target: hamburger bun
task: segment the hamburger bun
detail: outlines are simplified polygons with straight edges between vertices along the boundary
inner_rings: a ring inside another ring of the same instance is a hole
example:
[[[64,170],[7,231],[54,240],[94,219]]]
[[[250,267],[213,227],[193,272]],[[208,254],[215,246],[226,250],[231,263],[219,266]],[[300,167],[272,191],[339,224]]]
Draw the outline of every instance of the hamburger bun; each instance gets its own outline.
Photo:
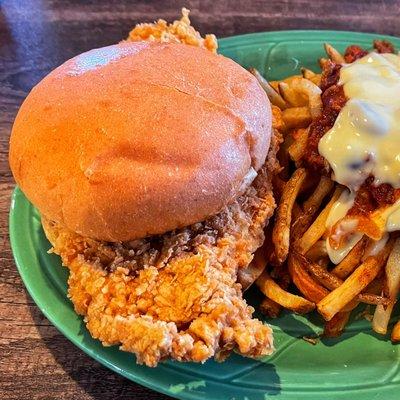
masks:
[[[196,47],[176,43],[132,42],[93,50],[71,59],[53,71],[34,88],[23,103],[13,127],[10,145],[10,165],[18,185],[43,216],[87,237],[109,241],[125,241],[162,233],[201,221],[221,210],[249,185],[264,162],[269,148],[271,133],[271,112],[268,98],[253,76],[232,60]]]

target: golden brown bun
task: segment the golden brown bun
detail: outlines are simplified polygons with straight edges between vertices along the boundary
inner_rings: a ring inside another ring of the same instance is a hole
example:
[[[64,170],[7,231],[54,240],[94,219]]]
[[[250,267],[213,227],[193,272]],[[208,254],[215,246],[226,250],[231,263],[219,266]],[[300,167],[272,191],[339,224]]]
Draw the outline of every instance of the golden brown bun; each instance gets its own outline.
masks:
[[[267,96],[250,73],[231,60],[203,49],[185,45],[136,42],[120,44],[90,51],[75,57],[53,71],[34,88],[21,107],[14,124],[10,144],[10,164],[16,181],[31,202],[49,219],[56,221],[85,236],[107,241],[123,241],[158,234],[200,221],[218,212],[247,186],[265,160],[269,146],[271,131],[271,111]]]

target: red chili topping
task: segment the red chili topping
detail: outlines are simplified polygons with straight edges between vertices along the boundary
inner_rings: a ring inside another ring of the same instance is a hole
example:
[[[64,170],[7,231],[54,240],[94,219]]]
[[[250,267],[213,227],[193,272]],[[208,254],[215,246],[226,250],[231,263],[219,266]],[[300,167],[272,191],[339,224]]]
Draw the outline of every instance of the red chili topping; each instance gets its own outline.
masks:
[[[302,160],[308,168],[321,174],[330,174],[331,170],[327,162],[318,152],[318,145],[320,140],[328,130],[332,128],[339,113],[346,103],[346,99],[342,85],[338,85],[340,74],[341,65],[330,61],[324,63],[320,85],[322,92],[321,96],[323,107],[321,116],[316,119],[310,124],[308,141],[306,150]],[[375,187],[373,176],[369,176],[357,192],[354,204],[348,214],[366,214],[381,206],[393,204],[396,199],[400,197],[400,189],[395,190],[390,184],[382,184]],[[350,63],[368,54],[367,51],[358,46],[354,45],[347,48],[345,54],[345,62]],[[377,40],[374,43],[374,47],[378,52],[393,53],[394,51],[393,45],[390,42]]]
[[[313,121],[310,126],[308,141],[308,145],[303,159],[306,165],[311,169],[317,172],[323,170],[325,174],[329,173],[330,169],[323,157],[318,153],[318,143],[325,133],[332,128],[339,113],[345,104],[346,100],[342,86],[337,85],[341,66],[330,61],[324,65],[321,81],[321,88],[323,91],[321,96],[323,107],[321,116]]]
[[[357,192],[354,203],[352,207],[349,211],[349,215],[354,215],[367,214],[372,211],[379,207],[393,204],[396,200],[396,195],[400,195],[399,191],[395,190],[390,184],[383,184],[376,186],[373,184],[374,180],[373,176],[369,176]]]
[[[379,53],[394,53],[395,51],[393,44],[388,41],[384,40],[374,40],[373,45],[374,49]]]
[[[344,56],[346,63],[351,63],[363,57],[368,54],[368,51],[367,51],[356,45],[352,45],[352,46],[347,47]]]

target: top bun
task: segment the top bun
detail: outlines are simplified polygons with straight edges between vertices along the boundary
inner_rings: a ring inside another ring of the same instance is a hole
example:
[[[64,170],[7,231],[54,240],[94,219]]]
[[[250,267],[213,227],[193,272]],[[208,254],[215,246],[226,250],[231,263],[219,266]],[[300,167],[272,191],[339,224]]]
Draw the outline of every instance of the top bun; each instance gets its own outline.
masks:
[[[181,44],[145,42],[127,42],[84,53],[68,61],[53,71],[34,88],[23,103],[14,124],[10,144],[10,164],[17,183],[28,198],[46,218],[53,220],[84,236],[106,241],[124,241],[162,233],[198,222],[218,212],[248,186],[265,160],[269,148],[271,132],[271,112],[268,98],[253,76],[232,60],[199,48]]]

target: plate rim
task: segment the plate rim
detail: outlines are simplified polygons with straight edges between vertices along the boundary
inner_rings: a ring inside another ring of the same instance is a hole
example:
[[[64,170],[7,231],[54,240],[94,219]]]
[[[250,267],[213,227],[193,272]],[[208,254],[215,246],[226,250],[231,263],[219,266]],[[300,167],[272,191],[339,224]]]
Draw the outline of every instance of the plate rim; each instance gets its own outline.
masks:
[[[231,35],[224,37],[218,39],[218,43],[224,43],[217,49],[231,45],[232,47],[231,41],[241,39],[247,40],[247,39],[251,38],[251,39],[259,37],[279,35],[280,36],[292,36],[297,37],[297,35],[306,34],[306,35],[311,34],[336,35],[340,38],[344,38],[348,35],[356,36],[360,38],[364,38],[367,39],[367,37],[375,39],[393,39],[397,41],[400,40],[400,38],[393,35],[389,35],[376,33],[372,32],[363,32],[347,30],[343,30],[319,29],[315,30],[299,29],[290,29],[286,30],[282,30],[264,31],[247,33],[236,35]]]

